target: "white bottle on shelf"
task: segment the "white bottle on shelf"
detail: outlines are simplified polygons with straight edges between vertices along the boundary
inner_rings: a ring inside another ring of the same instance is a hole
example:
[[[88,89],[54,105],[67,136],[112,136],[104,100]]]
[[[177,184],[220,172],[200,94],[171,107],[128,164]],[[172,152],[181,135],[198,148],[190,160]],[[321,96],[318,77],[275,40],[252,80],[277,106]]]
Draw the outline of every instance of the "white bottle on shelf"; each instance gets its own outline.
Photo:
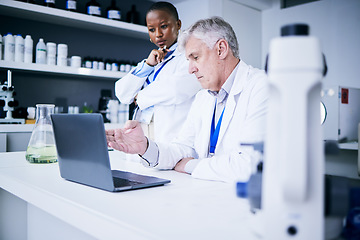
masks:
[[[15,45],[14,36],[10,33],[8,33],[4,38],[4,60],[7,61],[14,61],[15,55]]]
[[[42,64],[46,64],[46,46],[43,39],[41,38],[40,37],[39,41],[36,46],[36,63]]]
[[[30,35],[26,35],[24,42],[24,62],[27,63],[32,63],[33,61],[33,41]]]
[[[24,38],[19,34],[15,36],[15,62],[24,62]]]
[[[47,64],[50,65],[56,65],[56,44],[52,42],[48,42],[47,44],[46,42],[47,54]]]
[[[67,44],[58,44],[57,47],[57,65],[60,66],[67,66],[68,47]]]
[[[129,104],[119,103],[118,110],[118,123],[122,125],[124,125],[125,124],[128,119],[129,121],[129,105],[127,105]]]

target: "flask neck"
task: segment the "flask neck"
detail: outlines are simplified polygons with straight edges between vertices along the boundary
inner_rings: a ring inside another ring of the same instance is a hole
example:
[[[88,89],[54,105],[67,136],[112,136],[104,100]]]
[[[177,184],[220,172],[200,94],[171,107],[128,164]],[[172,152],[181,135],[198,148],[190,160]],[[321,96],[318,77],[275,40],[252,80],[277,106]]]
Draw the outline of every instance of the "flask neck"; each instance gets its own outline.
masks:
[[[43,124],[51,124],[50,115],[50,114],[54,113],[54,105],[49,105],[40,104],[36,105],[36,123]]]

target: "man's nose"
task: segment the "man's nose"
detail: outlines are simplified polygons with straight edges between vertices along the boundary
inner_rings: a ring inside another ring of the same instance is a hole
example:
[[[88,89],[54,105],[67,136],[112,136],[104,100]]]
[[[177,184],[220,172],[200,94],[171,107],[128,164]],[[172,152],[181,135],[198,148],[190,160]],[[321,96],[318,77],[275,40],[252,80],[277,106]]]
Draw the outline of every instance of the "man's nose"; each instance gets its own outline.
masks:
[[[189,69],[188,70],[190,74],[192,74],[196,72],[197,72],[197,70],[196,66],[192,63],[190,61],[189,65]]]

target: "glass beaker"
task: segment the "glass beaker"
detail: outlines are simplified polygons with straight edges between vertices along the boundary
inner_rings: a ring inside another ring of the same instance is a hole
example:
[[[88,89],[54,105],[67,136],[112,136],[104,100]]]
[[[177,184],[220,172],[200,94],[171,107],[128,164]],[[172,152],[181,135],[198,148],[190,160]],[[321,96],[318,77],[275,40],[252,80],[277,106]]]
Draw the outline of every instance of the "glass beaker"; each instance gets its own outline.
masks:
[[[57,154],[54,137],[51,119],[50,118],[50,114],[54,113],[54,109],[55,105],[51,104],[36,104],[36,121],[28,146],[26,153],[26,159],[31,163],[50,163],[57,162]]]

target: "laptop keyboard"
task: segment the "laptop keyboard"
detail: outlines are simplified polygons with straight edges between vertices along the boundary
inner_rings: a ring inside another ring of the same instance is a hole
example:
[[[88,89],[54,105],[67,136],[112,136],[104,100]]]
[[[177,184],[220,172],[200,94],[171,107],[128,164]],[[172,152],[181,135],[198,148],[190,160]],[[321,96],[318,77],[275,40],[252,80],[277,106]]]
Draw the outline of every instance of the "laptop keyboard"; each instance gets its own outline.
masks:
[[[132,186],[140,184],[142,184],[142,182],[134,181],[126,179],[119,178],[115,177],[113,177],[114,185],[115,187]]]

